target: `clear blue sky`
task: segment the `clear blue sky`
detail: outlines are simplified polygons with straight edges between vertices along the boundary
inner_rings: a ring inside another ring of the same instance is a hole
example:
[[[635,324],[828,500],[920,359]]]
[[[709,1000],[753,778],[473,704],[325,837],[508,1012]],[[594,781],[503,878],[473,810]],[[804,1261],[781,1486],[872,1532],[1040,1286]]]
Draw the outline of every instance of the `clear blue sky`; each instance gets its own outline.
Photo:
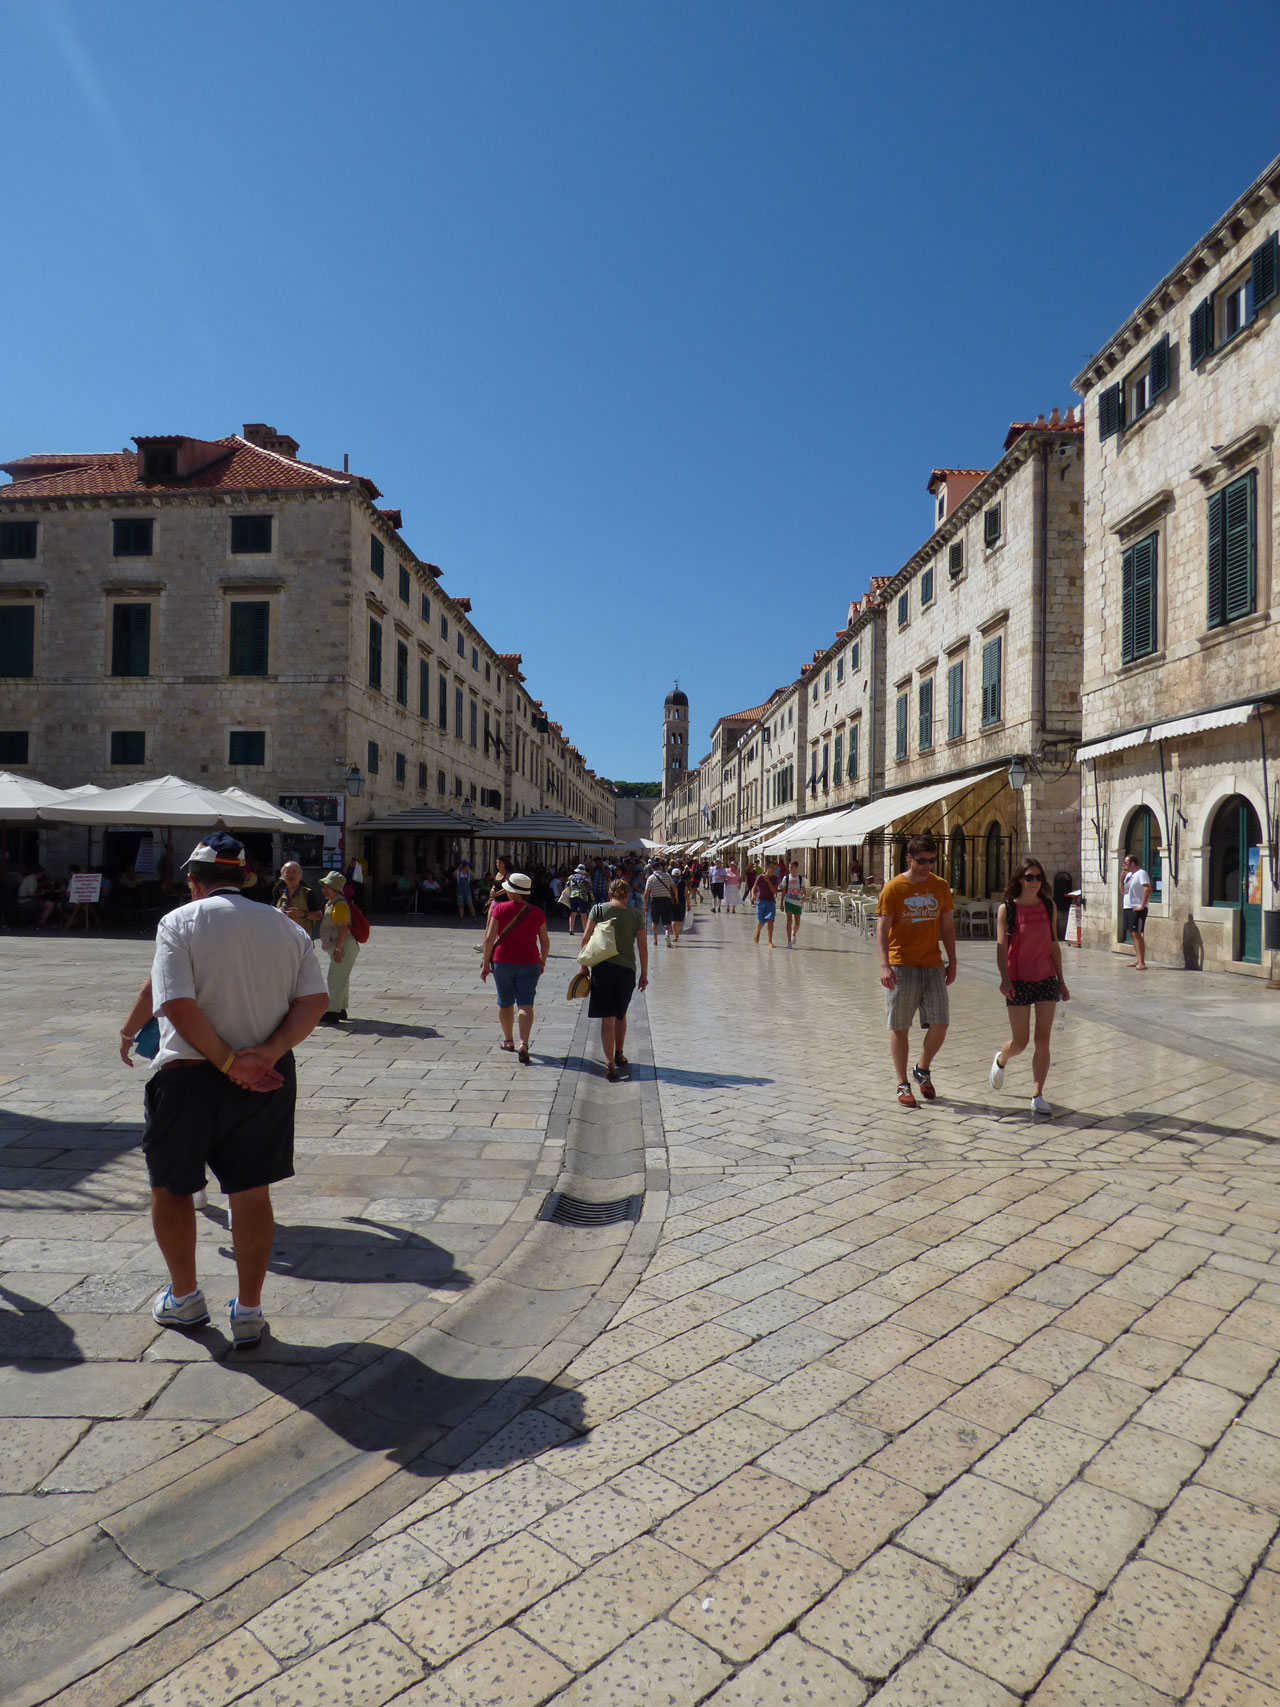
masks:
[[[303,456],[367,473],[404,512],[407,541],[444,573],[495,646],[523,651],[531,683],[603,775],[657,777],[662,696],[677,675],[691,697],[696,755],[715,715],[760,701],[831,637],[872,573],[892,572],[929,532],[929,468],[991,465],[1010,421],[1075,401],[1068,381],[1154,283],[1280,149],[1274,74],[1280,51],[1280,7],[1255,0],[1217,11],[1184,1],[869,5],[862,0],[375,0],[238,0],[220,6],[115,0],[0,0],[5,227],[0,454],[118,448],[140,433],[221,434],[262,419],[299,439]]]

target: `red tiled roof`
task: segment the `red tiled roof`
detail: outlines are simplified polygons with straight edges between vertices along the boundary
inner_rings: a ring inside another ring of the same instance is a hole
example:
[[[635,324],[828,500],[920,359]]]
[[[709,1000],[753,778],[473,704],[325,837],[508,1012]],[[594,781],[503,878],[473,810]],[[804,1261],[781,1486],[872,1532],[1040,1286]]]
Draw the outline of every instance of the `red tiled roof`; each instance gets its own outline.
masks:
[[[516,679],[523,682],[525,678],[521,669],[522,661],[522,653],[509,654],[499,653],[497,656],[499,664]]]
[[[454,597],[453,602],[457,608],[461,610],[465,613],[470,613],[472,606],[471,600],[467,597]]]
[[[1012,422],[1002,448],[1007,451],[1022,434],[1029,431],[1067,432],[1082,435],[1084,427],[1082,410],[1079,419],[1049,419],[1047,422],[1042,414],[1036,421]]]
[[[0,488],[0,498],[10,501],[75,496],[126,496],[194,490],[248,490],[359,487],[372,497],[380,495],[371,480],[287,457],[253,446],[236,434],[210,442],[225,452],[186,477],[144,482],[138,480],[139,460],[136,452],[92,453],[79,457],[27,456],[0,467],[23,476]]]

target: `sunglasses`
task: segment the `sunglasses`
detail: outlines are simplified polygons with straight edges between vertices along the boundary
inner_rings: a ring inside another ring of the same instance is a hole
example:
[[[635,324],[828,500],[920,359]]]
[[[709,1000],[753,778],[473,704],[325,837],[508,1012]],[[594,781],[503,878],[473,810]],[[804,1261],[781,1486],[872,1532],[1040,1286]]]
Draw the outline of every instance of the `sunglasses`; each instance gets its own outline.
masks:
[[[1032,881],[1041,882],[1045,881],[1044,873],[1040,872],[1027,871],[1022,874],[1022,882]]]
[[[913,863],[931,865],[936,862],[936,856],[931,856],[915,855],[910,857]]]

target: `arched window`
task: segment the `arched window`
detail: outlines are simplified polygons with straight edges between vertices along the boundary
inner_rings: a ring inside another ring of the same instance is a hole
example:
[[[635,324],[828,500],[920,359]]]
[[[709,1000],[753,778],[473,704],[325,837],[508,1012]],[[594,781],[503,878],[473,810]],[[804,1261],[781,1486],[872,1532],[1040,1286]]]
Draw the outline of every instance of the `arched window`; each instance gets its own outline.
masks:
[[[1260,823],[1256,811],[1246,798],[1236,795],[1224,801],[1215,814],[1210,834],[1209,899],[1212,906],[1236,909],[1241,913],[1240,929],[1235,938],[1233,957],[1246,962],[1260,963],[1262,943],[1262,855]]]
[[[998,895],[1005,886],[1004,863],[1004,833],[999,821],[994,821],[989,825],[985,842],[985,893],[989,898]]]
[[[1125,841],[1125,854],[1136,858],[1141,868],[1147,871],[1152,883],[1151,901],[1159,902],[1162,898],[1162,872],[1159,825],[1154,813],[1149,807],[1142,806],[1133,815],[1129,823]]]
[[[961,895],[965,894],[967,878],[967,855],[965,835],[958,829],[951,833],[949,845],[949,883],[954,892]]]

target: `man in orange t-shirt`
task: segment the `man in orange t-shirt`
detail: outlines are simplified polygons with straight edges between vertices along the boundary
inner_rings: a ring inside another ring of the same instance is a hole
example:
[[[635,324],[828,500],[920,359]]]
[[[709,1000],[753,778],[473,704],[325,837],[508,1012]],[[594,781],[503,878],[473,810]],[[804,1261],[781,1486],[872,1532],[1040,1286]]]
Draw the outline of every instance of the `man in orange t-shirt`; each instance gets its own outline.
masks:
[[[949,885],[932,873],[938,855],[932,836],[914,836],[907,844],[908,870],[883,885],[877,908],[876,937],[882,985],[886,992],[886,1014],[900,1105],[911,1108],[919,1107],[908,1076],[909,1031],[917,1012],[927,1029],[919,1058],[911,1073],[927,1101],[936,1096],[929,1069],[946,1035],[949,1018],[948,989],[957,972],[953,901]],[[946,948],[947,964],[943,965],[942,948]]]

